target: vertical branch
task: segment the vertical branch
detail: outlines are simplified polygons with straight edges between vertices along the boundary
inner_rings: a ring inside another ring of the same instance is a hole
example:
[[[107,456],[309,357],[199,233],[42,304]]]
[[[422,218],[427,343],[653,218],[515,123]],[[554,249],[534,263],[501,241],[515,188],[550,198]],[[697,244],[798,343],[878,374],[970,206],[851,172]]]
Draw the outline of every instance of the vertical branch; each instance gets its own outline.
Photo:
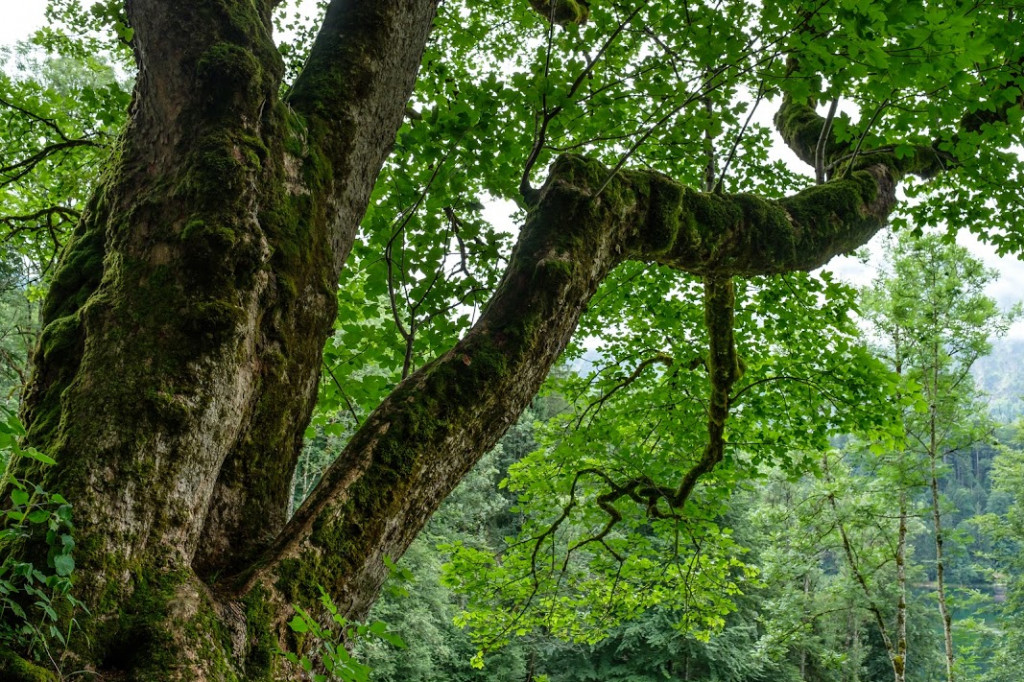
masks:
[[[930,485],[936,556],[935,563],[939,610],[943,628],[947,682],[955,682],[951,615],[948,605],[945,587],[944,536],[941,514],[940,495],[938,483],[938,465],[937,461],[940,456],[938,440],[938,416],[940,356],[941,350],[938,337],[933,336],[931,346],[931,385],[927,387],[930,394],[928,454],[930,469]],[[937,328],[936,311],[932,308],[933,330]]]
[[[814,157],[814,164],[817,185],[825,183],[825,164],[826,150],[829,138],[831,134],[832,123],[838,106],[838,96],[831,101],[830,107],[816,145]]]
[[[880,635],[889,657],[894,674],[894,682],[904,682],[904,672],[905,668],[904,657],[894,644],[880,607],[877,602],[857,559],[844,524],[841,519],[836,498],[834,492],[830,490],[827,499],[832,509],[839,532],[845,558],[854,578],[867,600],[867,608],[873,615]],[[827,453],[822,457],[823,471],[827,483],[831,488],[834,482],[830,473]],[[905,638],[902,645],[905,647]]]
[[[907,525],[908,515],[907,495],[905,489],[901,489],[899,503],[899,521],[897,551],[896,561],[897,565],[898,603],[896,618],[897,653],[905,670],[907,651],[907,611],[906,588],[906,545],[908,529]]]

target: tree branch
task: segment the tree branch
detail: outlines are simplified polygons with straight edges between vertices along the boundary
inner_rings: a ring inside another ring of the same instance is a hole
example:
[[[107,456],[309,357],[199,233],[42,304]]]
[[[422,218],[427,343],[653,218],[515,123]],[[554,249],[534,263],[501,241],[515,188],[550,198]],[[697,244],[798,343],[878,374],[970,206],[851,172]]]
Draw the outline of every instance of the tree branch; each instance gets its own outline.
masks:
[[[335,266],[339,271],[349,253],[372,187],[404,116],[408,98],[413,89],[423,51],[437,5],[437,0],[406,2],[402,0],[331,0],[305,66],[284,101],[307,123],[310,141],[333,170],[327,178],[332,215],[332,227]]]
[[[859,247],[882,226],[894,203],[895,173],[882,164],[853,174],[851,178],[815,186],[776,203],[748,195],[706,194],[689,190],[661,175],[646,171],[623,171],[610,178],[606,166],[580,157],[562,156],[553,165],[538,202],[528,216],[503,279],[478,321],[450,351],[411,374],[368,418],[254,570],[226,579],[224,589],[243,592],[258,584],[278,589],[285,603],[318,598],[321,584],[356,617],[363,615],[387,574],[382,557],[400,557],[430,514],[484,452],[488,450],[524,410],[576,328],[577,321],[602,280],[625,259],[655,262],[705,277],[705,318],[710,334],[711,399],[708,409],[709,444],[703,456],[671,495],[673,505],[684,502],[699,476],[721,458],[730,390],[742,372],[732,338],[733,276],[774,273],[816,267],[837,253]]]

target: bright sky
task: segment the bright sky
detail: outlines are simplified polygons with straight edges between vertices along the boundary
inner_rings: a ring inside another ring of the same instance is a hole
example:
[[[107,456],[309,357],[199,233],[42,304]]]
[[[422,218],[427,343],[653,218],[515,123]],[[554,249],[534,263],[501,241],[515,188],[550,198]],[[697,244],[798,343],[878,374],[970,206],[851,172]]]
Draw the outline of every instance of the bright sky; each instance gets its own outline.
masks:
[[[0,0],[0,45],[9,45],[28,36],[31,32],[43,26],[46,0]]]
[[[1024,263],[1015,257],[998,257],[992,247],[980,243],[969,234],[961,233],[957,240],[992,268],[1000,272],[1000,279],[989,287],[989,294],[1006,309],[1024,298]],[[43,25],[46,0],[0,0],[0,46],[9,45],[25,37]],[[869,284],[874,274],[874,268],[853,258],[840,258],[834,260],[829,267],[845,280],[860,285]],[[1020,321],[1011,332],[1011,337],[1024,339],[1024,321]],[[878,255],[883,247],[881,238],[877,236],[871,245],[873,252]],[[495,217],[503,211],[496,206]],[[91,0],[86,0],[84,4],[91,4]]]

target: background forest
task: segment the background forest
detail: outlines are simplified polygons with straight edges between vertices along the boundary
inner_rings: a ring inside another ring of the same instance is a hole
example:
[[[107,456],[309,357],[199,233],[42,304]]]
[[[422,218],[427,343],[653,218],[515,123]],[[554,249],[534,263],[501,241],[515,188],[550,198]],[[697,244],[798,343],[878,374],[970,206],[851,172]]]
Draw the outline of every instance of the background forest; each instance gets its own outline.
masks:
[[[729,453],[686,505],[684,526],[668,533],[658,515],[631,514],[617,506],[620,499],[643,500],[643,489],[615,487],[615,474],[656,476],[703,437],[703,424],[676,408],[700,400],[701,337],[661,332],[669,319],[679,327],[702,316],[692,278],[656,279],[626,265],[620,275],[636,284],[630,297],[603,291],[569,351],[530,409],[458,487],[400,561],[371,616],[401,638],[356,636],[353,649],[379,682],[506,681],[870,682],[893,679],[1005,682],[1024,681],[1024,375],[1020,362],[1024,341],[1004,338],[1018,311],[1001,311],[983,290],[995,275],[947,235],[900,220],[886,237],[885,258],[872,285],[858,290],[823,272],[747,280],[737,285],[737,338],[745,363],[770,370],[758,398],[736,408]],[[75,37],[48,28],[5,55],[0,81],[0,397],[9,416],[15,413],[39,333],[39,309],[54,263],[85,199],[96,167],[114,141],[131,91],[120,53],[131,29],[74,3],[54,3],[88,30],[112,25],[119,35]],[[293,503],[299,505],[381,394],[459,330],[494,279],[507,235],[483,229],[485,205],[433,206],[437,219],[415,229],[451,231],[453,254],[418,253],[394,235],[386,245],[360,243],[341,283],[350,309],[326,348],[320,397],[293,485]],[[434,266],[462,269],[463,297],[453,304],[448,280],[411,277]],[[452,137],[471,136],[478,112],[457,106],[437,116],[449,116]],[[383,181],[410,195],[417,172],[393,162]],[[393,207],[379,197],[367,221],[394,221]],[[301,42],[309,39],[307,24],[288,14],[281,21]],[[455,86],[441,68],[427,75],[441,91]],[[412,147],[423,133],[410,124],[399,143]],[[738,144],[740,154],[758,155],[757,135]],[[783,185],[790,172],[776,162],[762,159]],[[284,43],[282,53],[295,70],[300,48]],[[461,189],[455,173],[437,180]]]

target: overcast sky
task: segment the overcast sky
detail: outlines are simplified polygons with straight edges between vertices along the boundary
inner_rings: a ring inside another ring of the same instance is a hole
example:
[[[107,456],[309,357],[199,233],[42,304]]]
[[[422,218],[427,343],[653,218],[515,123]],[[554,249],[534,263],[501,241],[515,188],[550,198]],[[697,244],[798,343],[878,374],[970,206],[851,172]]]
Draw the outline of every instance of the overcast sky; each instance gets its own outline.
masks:
[[[1024,298],[1024,264],[1015,257],[998,257],[992,247],[980,243],[965,231],[957,239],[989,266],[1000,271],[1000,278],[989,287],[989,294],[1006,309]],[[0,0],[0,45],[8,45],[26,37],[32,32],[43,25],[46,0]],[[874,274],[874,269],[870,264],[866,266],[854,258],[840,258],[833,261],[829,267],[845,280],[860,285],[869,284]],[[1024,321],[1020,321],[1012,331],[1012,337],[1024,339]],[[881,237],[876,237],[872,244],[872,251],[877,254],[881,251]],[[85,5],[91,4],[91,0],[83,0]]]
[[[7,45],[24,38],[33,31],[42,26],[44,20],[45,0],[0,0],[0,45]]]

